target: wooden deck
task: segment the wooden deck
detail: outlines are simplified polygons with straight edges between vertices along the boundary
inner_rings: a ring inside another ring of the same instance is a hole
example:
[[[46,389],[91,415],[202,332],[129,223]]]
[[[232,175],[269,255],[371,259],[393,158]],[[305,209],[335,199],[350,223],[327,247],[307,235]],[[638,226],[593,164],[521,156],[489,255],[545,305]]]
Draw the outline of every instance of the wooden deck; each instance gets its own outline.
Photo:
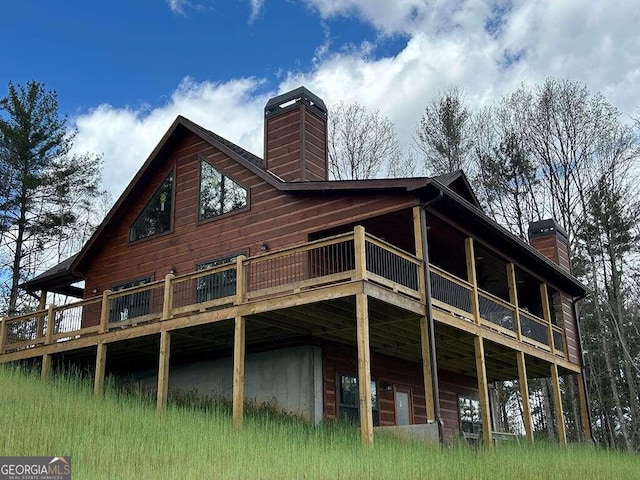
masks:
[[[169,355],[182,354],[192,359],[200,348],[210,354],[217,348],[234,357],[234,425],[241,426],[245,346],[264,342],[275,342],[292,338],[318,337],[358,345],[360,385],[370,386],[369,356],[372,351],[423,363],[425,392],[431,392],[432,380],[428,326],[429,298],[434,322],[434,340],[438,367],[476,377],[480,391],[486,394],[488,380],[518,379],[526,390],[526,377],[545,376],[553,379],[557,414],[562,418],[558,379],[558,371],[581,374],[581,366],[567,360],[563,329],[553,324],[547,310],[543,320],[518,307],[514,280],[510,303],[478,288],[472,268],[467,282],[431,264],[427,273],[422,259],[368,234],[359,226],[352,232],[249,258],[238,256],[235,262],[177,276],[169,273],[164,279],[115,292],[105,291],[100,296],[61,306],[54,305],[23,316],[2,319],[0,326],[0,363],[42,357],[42,375],[46,378],[55,354],[95,357],[95,393],[102,394],[108,345],[111,357],[121,355],[126,366],[136,361],[136,356],[149,350],[158,367],[158,408],[163,409],[167,399]],[[366,416],[360,419],[363,443],[373,442],[373,424]],[[366,386],[360,390],[360,402],[372,401]],[[428,420],[433,420],[433,404],[427,404]],[[480,400],[488,418],[488,397]],[[491,434],[489,424],[483,426],[489,445]],[[546,292],[544,283],[540,288],[543,299]]]
[[[419,361],[421,357],[419,319],[426,316],[423,263],[420,259],[356,228],[354,232],[248,258],[240,256],[232,263],[176,276],[169,274],[162,280],[115,292],[105,291],[102,295],[61,306],[51,305],[47,308],[17,317],[3,318],[0,327],[0,363],[79,349],[214,323],[239,317],[259,317],[263,325],[275,324],[269,312],[286,312],[278,327],[300,335],[320,336],[339,341],[352,338],[355,327],[355,304],[336,306],[363,293],[372,299],[372,348],[390,354]],[[474,287],[472,283],[458,278],[431,264],[429,268],[434,320],[443,326],[438,329],[444,339],[451,328],[474,335],[559,365],[569,370],[579,371],[579,367],[568,361],[564,352],[562,328],[521,310],[515,305]],[[117,309],[122,303],[130,307],[124,314]],[[375,310],[385,314],[387,319],[376,319]],[[455,348],[459,351],[465,343],[462,339]],[[467,340],[465,349],[472,353],[471,345]],[[314,315],[314,303],[322,311]]]

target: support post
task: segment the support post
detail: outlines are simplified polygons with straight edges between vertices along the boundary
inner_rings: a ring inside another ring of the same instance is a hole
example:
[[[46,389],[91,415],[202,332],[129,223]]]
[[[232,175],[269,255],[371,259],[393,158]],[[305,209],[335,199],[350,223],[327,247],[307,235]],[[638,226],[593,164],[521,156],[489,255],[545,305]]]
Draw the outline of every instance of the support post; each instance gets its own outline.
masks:
[[[476,336],[474,340],[479,397],[482,419],[482,436],[484,445],[490,448],[493,446],[492,437],[490,411],[488,389],[485,358],[483,340],[481,336]]]
[[[358,357],[358,385],[359,395],[360,417],[361,437],[363,445],[368,446],[373,444],[373,427],[371,385],[370,360],[369,330],[368,301],[367,295],[362,293],[356,294],[356,311],[357,333]]]
[[[165,276],[164,286],[162,320],[163,322],[171,318],[171,314],[173,303],[173,286],[172,281],[175,275],[170,273]]]
[[[99,397],[103,396],[105,375],[106,360],[107,346],[104,342],[97,343],[96,363],[95,367],[94,386],[94,395]]]
[[[422,235],[421,216],[422,208],[416,205],[413,209],[413,223],[414,231],[415,253],[417,258],[421,261],[418,273],[418,289],[420,293],[420,299],[422,303],[426,302],[426,291],[425,270],[427,267],[424,256],[424,247],[423,243],[426,239]]]
[[[246,286],[245,274],[244,263],[246,260],[246,255],[239,255],[236,259],[236,295],[235,304],[239,305],[243,303],[245,298]]]
[[[44,381],[48,380],[50,373],[52,362],[52,358],[51,354],[43,354],[42,359],[41,377],[42,381]]]
[[[555,352],[555,348],[552,324],[551,312],[549,306],[549,301],[547,285],[544,283],[540,283],[540,291],[543,310],[543,316],[545,321],[547,325],[547,330],[548,344],[553,354]]]
[[[519,341],[521,340],[521,327],[519,307],[517,288],[517,284],[515,272],[515,267],[513,263],[507,263],[507,274],[509,289],[510,303],[515,307],[514,316],[514,331],[516,332],[516,336]]]
[[[45,344],[48,344],[52,343],[53,339],[55,324],[55,311],[56,305],[52,304],[48,306],[47,317],[47,328],[45,340]]]
[[[6,340],[7,338],[7,317],[3,317],[0,321],[0,355],[4,353]]]
[[[559,377],[557,364],[552,363],[550,369],[551,369],[552,383],[554,402],[554,407],[558,432],[558,438],[560,445],[565,446],[567,445],[567,438],[565,425],[559,380]]]
[[[586,441],[591,441],[593,440],[589,415],[589,410],[586,391],[586,386],[584,377],[584,373],[577,374],[577,387],[579,399],[582,425],[584,437]]]
[[[530,443],[534,443],[533,428],[529,396],[528,380],[526,366],[526,361],[524,352],[520,351],[516,352],[517,358],[518,372],[519,386],[522,399],[523,411],[523,421],[527,439]]]
[[[245,317],[237,316],[235,319],[234,345],[233,381],[233,425],[236,430],[242,428],[243,420],[244,390],[245,349],[245,328],[246,322]]]
[[[105,333],[108,331],[109,311],[109,296],[112,292],[108,289],[103,292],[102,299],[100,320],[99,333]]]
[[[170,354],[170,332],[163,330],[161,333],[160,339],[158,380],[157,395],[157,410],[161,411],[166,409],[168,392],[169,366]]]
[[[45,314],[43,313],[38,316],[36,330],[36,339],[44,337],[44,331],[43,333],[44,326],[44,322]],[[46,309],[46,305],[47,291],[42,289],[39,300],[38,311],[42,312]]]
[[[354,239],[355,261],[356,280],[366,280],[367,275],[366,258],[366,240],[364,227],[360,226],[356,226],[354,229]]]
[[[435,411],[433,398],[433,384],[431,358],[429,338],[428,327],[428,321],[426,317],[422,317],[420,320],[420,332],[421,338],[422,360],[426,407],[427,421],[431,422],[435,420]]]
[[[468,237],[465,240],[465,247],[468,282],[472,284],[472,289],[470,293],[471,297],[471,304],[475,323],[480,324],[480,316],[478,294],[478,290],[476,269],[475,260],[474,243],[472,238]]]

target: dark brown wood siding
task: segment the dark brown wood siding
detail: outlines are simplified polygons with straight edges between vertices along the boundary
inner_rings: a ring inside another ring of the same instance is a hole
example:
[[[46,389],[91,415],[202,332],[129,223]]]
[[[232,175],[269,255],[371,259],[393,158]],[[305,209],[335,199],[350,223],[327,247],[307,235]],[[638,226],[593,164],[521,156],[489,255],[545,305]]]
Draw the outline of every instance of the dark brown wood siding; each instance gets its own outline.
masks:
[[[570,297],[565,294],[559,294],[554,303],[558,303],[560,305],[554,305],[554,309],[560,309],[563,321],[563,325],[565,330],[567,352],[569,361],[578,364],[582,364],[579,335],[578,332],[573,303]]]
[[[426,407],[422,367],[420,363],[408,361],[391,356],[371,354],[371,370],[372,380],[376,381],[378,386],[379,414],[379,422],[381,426],[395,425],[395,413],[394,388],[407,388],[411,391],[412,419],[414,424],[426,424]],[[331,343],[323,343],[323,370],[324,414],[326,420],[335,420],[338,416],[338,375],[343,374],[357,376],[357,349],[351,346]],[[478,399],[477,383],[474,378],[440,370],[439,377],[441,411],[444,424],[445,440],[449,442],[459,433],[459,421],[457,403],[458,394]],[[386,389],[387,384],[391,386],[391,390]]]
[[[532,246],[541,253],[555,263],[559,265],[567,271],[571,271],[571,267],[567,243],[554,234],[546,237],[534,238],[530,240],[531,246]]]
[[[265,120],[265,158],[266,168],[286,181],[317,181],[327,180],[327,131],[326,118],[317,114],[301,102],[298,107],[284,112],[269,116]]]
[[[156,280],[163,278],[173,266],[179,275],[195,270],[196,263],[236,253],[254,255],[260,252],[260,246],[264,241],[273,250],[305,242],[311,233],[410,207],[417,201],[410,195],[399,196],[367,195],[341,197],[333,195],[309,197],[296,196],[280,192],[250,171],[194,134],[188,133],[176,145],[165,161],[156,169],[148,182],[136,192],[136,199],[112,224],[110,231],[105,231],[105,238],[93,253],[86,270],[86,291],[89,297],[95,287],[100,292],[119,283],[141,277],[150,277]],[[200,154],[221,172],[249,190],[249,208],[201,222],[198,220],[199,174]],[[171,232],[132,243],[129,242],[129,228],[169,171],[175,167],[173,228]]]

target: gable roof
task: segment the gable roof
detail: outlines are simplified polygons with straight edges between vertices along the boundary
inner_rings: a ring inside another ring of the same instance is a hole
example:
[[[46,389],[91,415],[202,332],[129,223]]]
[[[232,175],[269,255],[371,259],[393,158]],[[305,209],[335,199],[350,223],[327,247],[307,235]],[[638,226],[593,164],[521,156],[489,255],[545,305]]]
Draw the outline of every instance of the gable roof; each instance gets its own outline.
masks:
[[[264,160],[239,146],[181,116],[178,116],[108,213],[105,218],[79,253],[22,285],[31,291],[53,285],[52,279],[81,281],[84,263],[105,232],[122,211],[131,194],[142,181],[155,170],[151,168],[161,162],[182,133],[189,132],[196,134],[279,191],[300,195],[316,195],[331,192],[342,195],[354,195],[370,193],[399,194],[413,193],[419,198],[431,198],[441,193],[447,198],[443,204],[467,217],[478,227],[497,234],[503,246],[519,253],[524,251],[529,261],[542,267],[542,274],[554,279],[566,287],[567,291],[577,296],[584,295],[585,289],[579,281],[487,216],[483,211],[465,175],[461,170],[443,175],[432,177],[331,181],[285,182],[264,168]]]

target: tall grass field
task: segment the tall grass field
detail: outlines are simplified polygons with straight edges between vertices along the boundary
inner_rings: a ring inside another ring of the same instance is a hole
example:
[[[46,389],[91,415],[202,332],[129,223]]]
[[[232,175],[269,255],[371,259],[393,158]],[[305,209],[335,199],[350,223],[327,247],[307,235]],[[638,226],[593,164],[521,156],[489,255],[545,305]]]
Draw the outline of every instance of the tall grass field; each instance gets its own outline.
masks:
[[[228,407],[214,404],[185,406],[170,405],[165,412],[156,413],[153,402],[143,396],[119,393],[111,387],[102,399],[93,398],[91,383],[66,374],[42,383],[36,374],[16,367],[0,366],[0,455],[72,456],[72,476],[75,480],[124,479],[469,479],[640,479],[640,456],[586,447],[562,449],[552,444],[531,447],[508,444],[489,451],[458,446],[442,448],[397,440],[377,434],[373,448],[361,447],[358,428],[337,425],[307,426],[294,420],[258,412],[248,413],[242,431],[233,430]]]

